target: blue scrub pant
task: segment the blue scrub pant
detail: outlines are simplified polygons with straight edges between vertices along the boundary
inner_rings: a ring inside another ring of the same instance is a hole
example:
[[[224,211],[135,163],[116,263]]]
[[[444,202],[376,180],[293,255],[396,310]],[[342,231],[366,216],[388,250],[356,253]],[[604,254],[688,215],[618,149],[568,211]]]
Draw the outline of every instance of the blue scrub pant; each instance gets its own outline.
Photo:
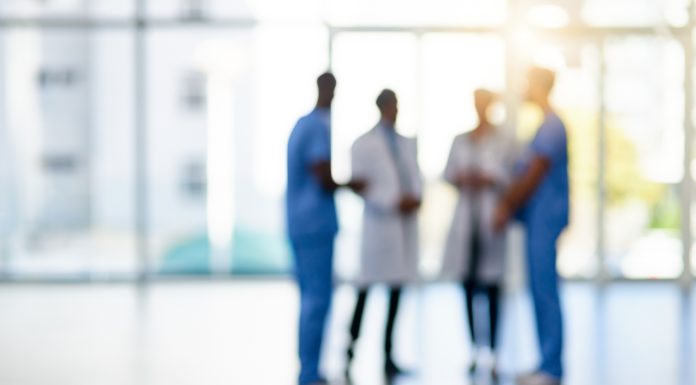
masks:
[[[559,278],[556,266],[557,255],[556,242],[562,230],[562,226],[552,226],[542,221],[533,221],[527,224],[527,233],[526,240],[529,282],[534,306],[537,332],[541,354],[541,364],[538,370],[559,379],[563,376],[562,354],[563,348],[563,323],[562,312],[559,294]]]
[[[323,380],[319,373],[319,365],[325,327],[325,323],[330,306],[333,288],[333,263],[334,235],[291,240],[295,264],[295,275],[300,291],[299,349],[301,368],[299,379],[299,385],[305,385]]]

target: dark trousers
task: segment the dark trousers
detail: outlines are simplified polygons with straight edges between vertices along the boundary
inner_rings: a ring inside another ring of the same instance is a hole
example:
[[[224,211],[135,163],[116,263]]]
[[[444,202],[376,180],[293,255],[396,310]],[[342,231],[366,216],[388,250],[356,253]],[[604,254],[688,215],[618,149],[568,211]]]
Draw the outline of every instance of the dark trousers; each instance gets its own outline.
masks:
[[[489,336],[489,345],[492,350],[495,350],[497,343],[497,334],[499,311],[500,285],[484,283],[478,278],[479,268],[483,252],[483,247],[481,237],[478,230],[478,226],[474,226],[471,238],[470,251],[469,272],[463,281],[463,286],[465,293],[467,315],[471,339],[473,346],[479,346],[475,325],[476,321],[480,317],[475,310],[474,303],[474,299],[478,294],[482,294],[487,298],[488,308]]]
[[[476,327],[476,320],[480,319],[480,314],[475,310],[474,301],[477,295],[482,295],[486,297],[488,304],[488,316],[489,330],[490,334],[488,340],[490,348],[495,351],[497,344],[497,333],[499,314],[500,285],[489,285],[481,284],[475,281],[465,280],[463,283],[465,293],[467,316],[471,340],[474,346],[479,346],[480,342],[477,338]]]
[[[400,286],[390,287],[388,311],[385,334],[384,347],[384,351],[387,363],[393,362],[392,358],[393,342],[393,335],[395,322],[398,311],[402,290]],[[354,345],[360,334],[361,326],[368,293],[368,289],[364,288],[358,291],[358,296],[351,324],[350,331],[351,339],[350,346],[348,350],[348,355],[349,361],[352,361],[354,354]]]

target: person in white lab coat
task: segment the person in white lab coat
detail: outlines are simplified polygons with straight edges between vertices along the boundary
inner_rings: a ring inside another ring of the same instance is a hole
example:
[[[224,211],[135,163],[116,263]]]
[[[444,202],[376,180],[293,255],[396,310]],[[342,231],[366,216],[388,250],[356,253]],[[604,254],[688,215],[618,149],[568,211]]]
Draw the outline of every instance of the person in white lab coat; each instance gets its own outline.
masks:
[[[376,102],[381,114],[381,119],[377,126],[356,140],[351,149],[353,180],[363,182],[366,187],[361,192],[364,202],[361,254],[361,286],[351,326],[351,340],[348,350],[348,362],[346,374],[350,379],[350,365],[353,359],[355,342],[359,336],[363,313],[369,287],[375,284],[386,284],[390,289],[389,305],[384,345],[385,360],[384,369],[386,376],[392,377],[403,372],[395,363],[392,357],[393,332],[403,285],[417,279],[418,261],[418,218],[417,213],[421,203],[422,189],[421,175],[417,162],[416,142],[397,133],[395,126],[398,110],[397,96],[393,91],[386,89],[381,92]]]
[[[495,94],[487,90],[479,89],[474,92],[475,105],[479,123],[473,131],[457,136],[452,144],[448,161],[444,175],[445,179],[458,190],[459,197],[446,244],[442,273],[444,278],[456,280],[462,283],[465,293],[468,321],[474,354],[474,358],[470,370],[472,374],[476,371],[477,354],[479,343],[475,329],[476,321],[479,317],[473,304],[475,296],[479,294],[485,295],[488,301],[489,343],[490,352],[494,354],[497,342],[498,308],[501,282],[504,274],[505,240],[505,232],[494,232],[492,224],[493,216],[503,193],[510,180],[514,159],[514,140],[500,128],[489,122],[488,113],[496,98]],[[495,363],[490,367],[496,377]]]

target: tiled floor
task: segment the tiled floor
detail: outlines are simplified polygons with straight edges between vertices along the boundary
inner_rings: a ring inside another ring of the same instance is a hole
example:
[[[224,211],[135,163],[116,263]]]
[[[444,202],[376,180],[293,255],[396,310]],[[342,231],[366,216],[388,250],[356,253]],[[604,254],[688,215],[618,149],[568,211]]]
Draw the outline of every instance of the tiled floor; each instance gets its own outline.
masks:
[[[211,282],[157,283],[142,289],[126,284],[102,285],[0,285],[0,385],[177,385],[182,384],[293,385],[296,371],[295,340],[297,293],[290,281],[260,281],[252,282]],[[589,284],[566,284],[563,292],[566,317],[568,385],[695,385],[686,375],[696,362],[693,349],[696,324],[688,316],[696,304],[689,303],[674,284],[617,283],[602,291]],[[396,385],[462,385],[470,383],[465,373],[470,355],[460,288],[446,284],[407,288],[397,328],[397,360],[415,371],[413,376],[396,381]],[[533,367],[537,357],[529,298],[523,293],[511,293],[506,298],[501,336],[500,367],[506,377]],[[375,385],[384,383],[380,376],[382,327],[386,303],[385,289],[376,287],[368,301],[363,337],[359,343],[354,370],[355,385]],[[337,289],[324,359],[327,373],[338,377],[343,369],[347,327],[354,300],[354,290],[346,286]]]

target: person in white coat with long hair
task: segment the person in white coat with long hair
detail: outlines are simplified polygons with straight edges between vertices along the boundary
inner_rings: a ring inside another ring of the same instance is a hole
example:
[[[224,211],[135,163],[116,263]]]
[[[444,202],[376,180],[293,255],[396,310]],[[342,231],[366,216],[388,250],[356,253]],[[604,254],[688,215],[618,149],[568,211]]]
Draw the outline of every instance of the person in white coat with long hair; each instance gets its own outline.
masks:
[[[487,320],[489,325],[488,347],[493,359],[497,341],[497,331],[499,315],[499,300],[504,271],[505,247],[505,232],[494,232],[492,223],[497,205],[510,180],[514,159],[514,139],[503,130],[490,122],[489,117],[490,107],[496,102],[496,95],[488,90],[479,89],[474,92],[475,107],[479,122],[472,131],[459,135],[454,139],[444,175],[446,181],[457,189],[458,201],[446,243],[442,272],[444,279],[460,281],[464,290],[470,336],[474,353],[470,373],[475,373],[481,342],[475,327],[482,314],[478,314],[473,301],[479,293],[487,298],[488,306]],[[490,368],[497,377],[494,361]]]
[[[416,140],[399,135],[395,127],[398,110],[397,96],[393,91],[386,89],[379,94],[376,102],[381,114],[380,122],[371,130],[356,140],[351,149],[353,180],[363,182],[365,187],[360,194],[364,200],[364,207],[361,252],[361,270],[358,297],[351,325],[351,337],[346,374],[350,379],[350,365],[353,359],[355,342],[359,336],[368,290],[373,285],[381,284],[389,287],[389,302],[384,344],[385,361],[384,366],[385,375],[392,377],[403,372],[395,363],[392,356],[393,333],[403,285],[417,280],[418,264],[418,210],[421,204],[422,186],[421,174],[417,162]]]

